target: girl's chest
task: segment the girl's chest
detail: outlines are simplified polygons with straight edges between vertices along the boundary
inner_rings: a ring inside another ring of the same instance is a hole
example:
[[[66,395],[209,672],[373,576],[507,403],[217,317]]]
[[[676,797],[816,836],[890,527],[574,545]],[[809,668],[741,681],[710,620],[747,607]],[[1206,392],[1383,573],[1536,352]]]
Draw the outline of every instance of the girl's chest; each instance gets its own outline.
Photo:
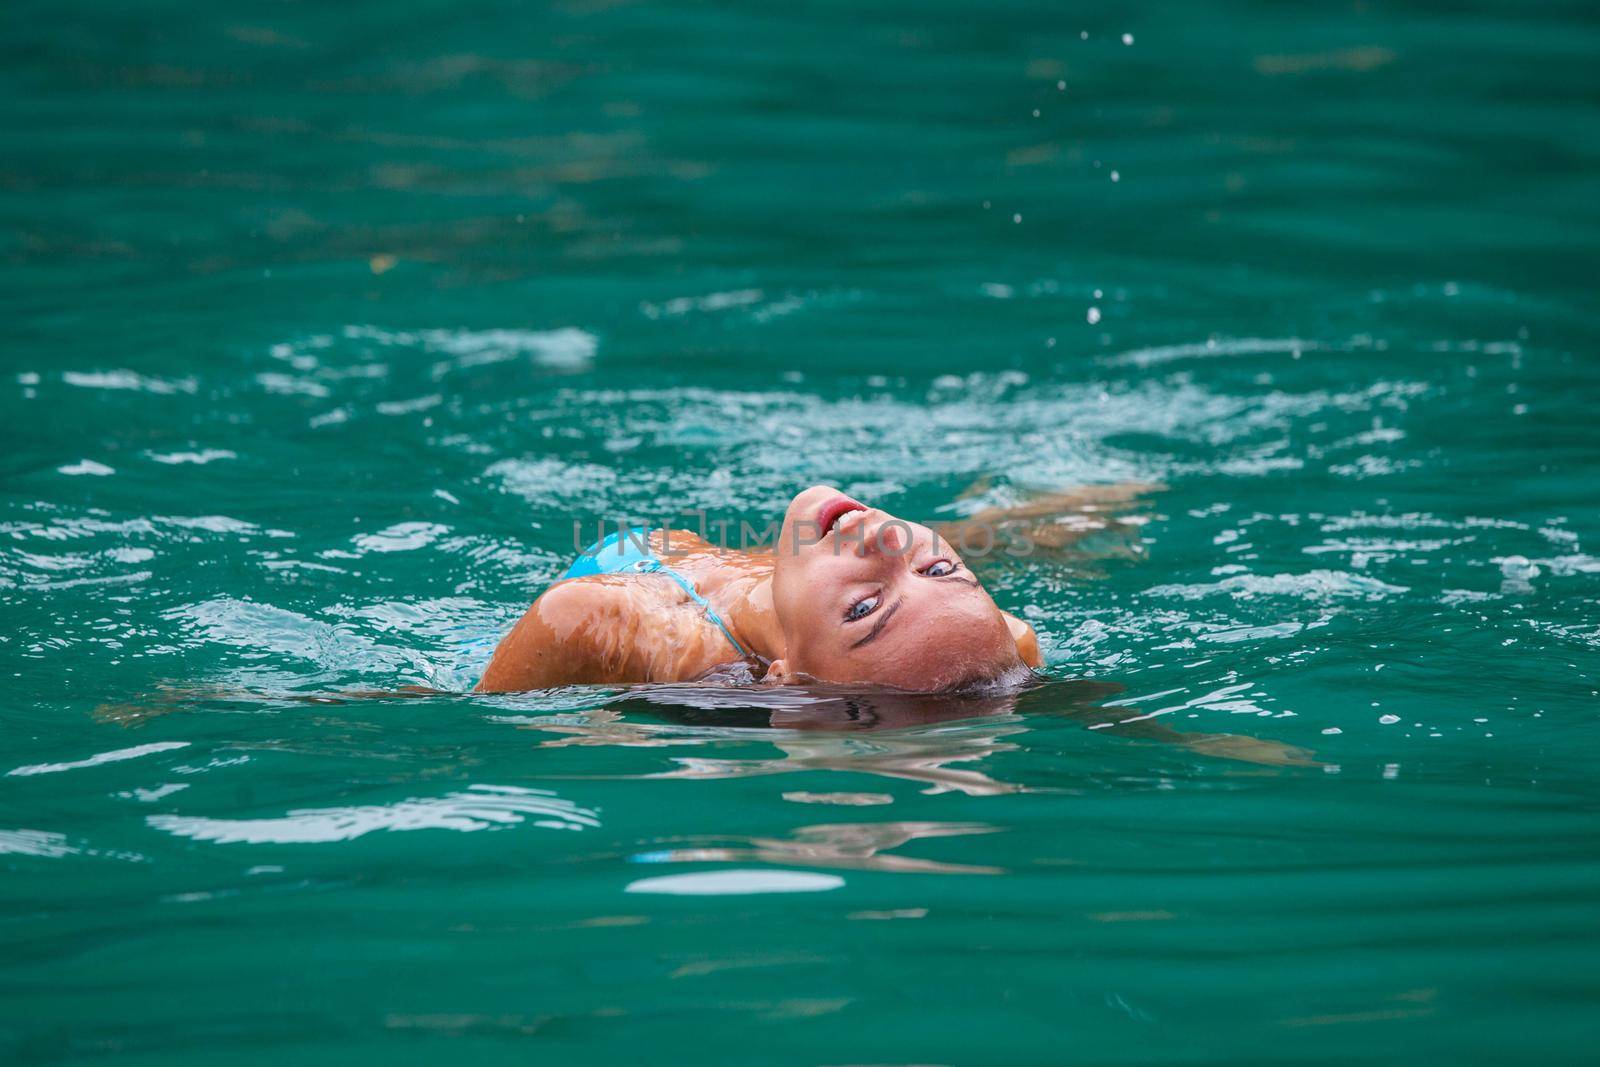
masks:
[[[709,609],[663,574],[641,574],[629,580],[639,585],[630,618],[616,621],[625,678],[620,680],[663,683],[695,680],[717,667],[747,658]]]

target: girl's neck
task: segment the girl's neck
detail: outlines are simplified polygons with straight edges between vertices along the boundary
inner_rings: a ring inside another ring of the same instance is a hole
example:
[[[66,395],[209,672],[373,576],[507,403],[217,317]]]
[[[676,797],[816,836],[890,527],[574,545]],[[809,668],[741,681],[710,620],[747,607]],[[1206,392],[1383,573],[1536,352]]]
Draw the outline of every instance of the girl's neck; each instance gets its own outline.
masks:
[[[729,589],[727,608],[724,617],[744,647],[768,662],[786,656],[785,644],[774,606],[772,594],[772,572],[769,567],[764,573],[753,577],[749,584],[738,583]]]
[[[654,546],[665,564],[681,571],[693,580],[699,593],[712,604],[744,648],[769,661],[785,656],[785,645],[773,605],[772,588],[774,558],[771,552],[751,552],[721,548],[688,531],[674,530],[667,537],[657,533]]]

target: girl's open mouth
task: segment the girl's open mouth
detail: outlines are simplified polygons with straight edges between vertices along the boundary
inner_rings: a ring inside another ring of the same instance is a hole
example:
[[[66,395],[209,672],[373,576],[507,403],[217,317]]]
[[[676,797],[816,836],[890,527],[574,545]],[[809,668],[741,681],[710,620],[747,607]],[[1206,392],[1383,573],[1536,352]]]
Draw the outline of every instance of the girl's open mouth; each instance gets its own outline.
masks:
[[[842,516],[852,511],[867,510],[866,506],[848,497],[841,495],[830,500],[821,507],[816,514],[815,521],[817,525],[819,539],[826,536]]]

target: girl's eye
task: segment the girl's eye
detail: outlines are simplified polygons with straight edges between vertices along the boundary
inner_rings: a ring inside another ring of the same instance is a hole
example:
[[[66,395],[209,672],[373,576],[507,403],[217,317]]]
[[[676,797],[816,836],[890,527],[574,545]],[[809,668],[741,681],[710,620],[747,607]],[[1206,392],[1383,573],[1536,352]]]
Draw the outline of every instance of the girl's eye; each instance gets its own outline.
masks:
[[[956,568],[955,564],[948,560],[939,560],[920,571],[923,575],[931,577],[943,577],[953,573]]]
[[[856,602],[849,607],[845,614],[846,621],[856,621],[872,613],[879,605],[881,598],[877,595],[871,595]]]

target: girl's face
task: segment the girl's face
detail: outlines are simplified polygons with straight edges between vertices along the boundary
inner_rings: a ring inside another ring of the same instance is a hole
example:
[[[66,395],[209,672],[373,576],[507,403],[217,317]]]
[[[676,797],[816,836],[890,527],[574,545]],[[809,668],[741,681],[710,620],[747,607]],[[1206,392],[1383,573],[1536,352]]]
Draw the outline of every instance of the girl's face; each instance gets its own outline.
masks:
[[[874,683],[915,691],[935,691],[989,679],[1022,667],[1015,640],[1002,613],[952,548],[929,529],[857,503],[830,486],[815,486],[798,494],[788,506],[775,552],[774,603],[786,644],[785,659],[772,665],[777,675],[805,674],[824,681]]]

